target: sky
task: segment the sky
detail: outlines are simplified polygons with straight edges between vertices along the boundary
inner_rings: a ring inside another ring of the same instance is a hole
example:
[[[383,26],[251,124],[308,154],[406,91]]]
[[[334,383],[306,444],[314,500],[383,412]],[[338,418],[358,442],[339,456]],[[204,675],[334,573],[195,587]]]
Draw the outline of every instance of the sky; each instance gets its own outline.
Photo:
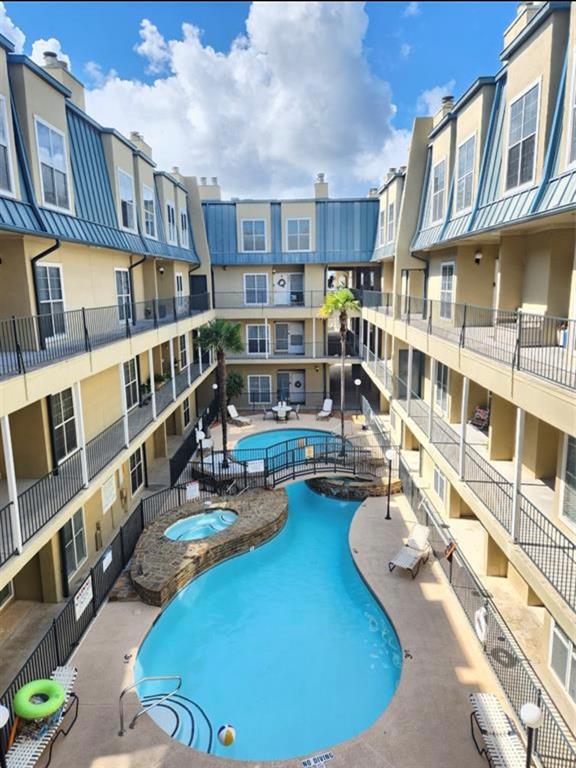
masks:
[[[138,129],[153,149],[153,157],[163,170],[178,166],[184,175],[218,176],[225,197],[310,196],[316,172],[326,173],[332,195],[364,195],[381,181],[389,168],[405,164],[413,118],[435,112],[443,95],[460,96],[477,77],[498,71],[503,31],[515,16],[516,2],[10,2],[0,3],[0,32],[14,41],[17,49],[41,64],[44,50],[53,50],[68,62],[74,75],[85,83],[87,111],[103,125],[115,127],[125,134]]]

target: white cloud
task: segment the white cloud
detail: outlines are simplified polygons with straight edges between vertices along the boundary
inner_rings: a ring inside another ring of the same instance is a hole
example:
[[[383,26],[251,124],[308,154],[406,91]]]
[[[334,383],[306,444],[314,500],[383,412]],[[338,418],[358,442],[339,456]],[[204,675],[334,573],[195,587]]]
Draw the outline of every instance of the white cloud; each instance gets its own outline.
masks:
[[[118,74],[116,70],[112,69],[107,72],[104,72],[100,64],[94,61],[87,61],[84,66],[84,73],[87,80],[87,85],[91,85],[93,87],[103,87],[108,80],[116,78]]]
[[[403,14],[406,17],[414,17],[420,15],[421,11],[419,2],[409,2],[406,7]]]
[[[16,53],[22,53],[26,37],[23,31],[14,24],[7,13],[4,2],[0,2],[0,33],[10,40],[15,46]]]
[[[419,114],[426,115],[433,115],[437,112],[441,105],[443,96],[452,95],[455,85],[455,80],[452,79],[442,85],[435,86],[424,91],[418,96],[417,105],[417,110]]]
[[[43,39],[41,38],[33,42],[31,57],[33,61],[42,66],[44,62],[44,52],[53,52],[57,54],[59,59],[66,62],[69,68],[71,68],[71,61],[69,56],[63,52],[61,44],[59,40],[53,37],[48,39]]]
[[[220,177],[227,195],[310,194],[313,177],[320,170],[327,174],[334,193],[363,194],[385,174],[388,166],[403,163],[408,138],[390,124],[395,112],[388,83],[373,75],[364,56],[363,39],[369,22],[362,2],[293,2],[279,3],[255,2],[250,6],[245,35],[236,39],[228,52],[218,52],[201,41],[199,29],[184,23],[182,39],[167,41],[151,22],[143,22],[138,50],[153,68],[164,68],[168,72],[150,84],[112,77],[86,95],[90,112],[105,125],[113,125],[124,133],[139,129],[153,148],[156,159],[163,168],[178,164],[185,173]]]
[[[142,42],[134,47],[134,50],[148,61],[147,71],[151,73],[160,73],[165,69],[170,60],[170,52],[167,43],[156,26],[147,19],[143,19],[141,23],[140,35]]]
[[[401,57],[405,59],[409,57],[412,51],[412,48],[410,44],[406,43],[402,43],[400,47],[400,53]]]

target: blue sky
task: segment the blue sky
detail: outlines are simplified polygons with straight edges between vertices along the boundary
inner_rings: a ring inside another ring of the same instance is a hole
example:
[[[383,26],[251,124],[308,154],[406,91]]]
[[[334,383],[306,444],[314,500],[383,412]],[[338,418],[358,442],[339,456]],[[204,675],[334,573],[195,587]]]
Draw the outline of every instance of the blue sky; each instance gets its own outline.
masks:
[[[187,173],[223,175],[231,181],[231,193],[247,194],[246,184],[263,193],[280,184],[279,193],[303,189],[304,177],[322,169],[332,174],[341,193],[358,193],[387,172],[383,164],[401,164],[413,118],[433,107],[448,90],[458,97],[476,77],[497,72],[504,29],[514,17],[516,2],[394,2],[346,3],[301,4],[269,3],[265,4],[205,2],[5,2],[7,17],[25,34],[24,52],[31,54],[35,41],[54,37],[71,61],[73,72],[94,90],[87,106],[102,123],[120,121],[119,129],[137,128],[152,139],[159,161],[180,164]],[[252,124],[262,108],[261,121],[267,124],[272,146],[282,138],[288,154],[268,153],[247,137],[255,127],[261,144],[269,139],[262,126]],[[169,144],[163,144],[167,129],[157,119],[147,98],[157,106],[160,97],[167,113],[173,110]],[[246,163],[230,151],[230,142],[245,134],[245,151],[259,156]],[[246,35],[249,16],[248,42],[239,56],[230,55],[230,46],[239,35]],[[183,148],[181,158],[177,157],[175,141],[195,143],[196,151]],[[322,134],[315,147],[306,127],[307,120]],[[251,102],[256,82],[262,89],[265,105]],[[183,22],[201,30],[197,37],[182,35]],[[332,124],[323,128],[320,104]],[[307,85],[315,97],[307,102],[302,87]],[[264,48],[267,58],[265,71],[258,62]],[[242,104],[251,116],[242,122]],[[335,161],[338,152],[343,159],[342,167]],[[346,179],[343,170],[354,166]],[[143,18],[151,22],[143,31]]]

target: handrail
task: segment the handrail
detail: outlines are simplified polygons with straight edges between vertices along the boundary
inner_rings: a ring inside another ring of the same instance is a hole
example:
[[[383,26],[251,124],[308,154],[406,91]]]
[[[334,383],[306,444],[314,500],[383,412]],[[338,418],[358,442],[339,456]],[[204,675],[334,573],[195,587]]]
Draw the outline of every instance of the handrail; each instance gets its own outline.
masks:
[[[120,694],[119,701],[120,730],[117,735],[122,736],[125,734],[124,721],[123,699],[126,694],[145,681],[174,680],[178,681],[177,687],[150,705],[144,707],[138,711],[129,724],[129,728],[133,729],[138,719],[144,714],[148,712],[155,707],[161,704],[174,695],[179,691],[182,685],[182,679],[181,675],[165,675],[161,676],[146,676],[138,680],[132,684],[124,688]]]

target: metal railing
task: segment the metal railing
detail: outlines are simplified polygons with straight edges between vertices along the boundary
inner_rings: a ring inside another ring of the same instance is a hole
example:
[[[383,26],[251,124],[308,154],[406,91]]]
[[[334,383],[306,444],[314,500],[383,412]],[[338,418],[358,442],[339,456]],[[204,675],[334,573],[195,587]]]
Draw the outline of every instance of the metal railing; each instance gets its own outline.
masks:
[[[407,324],[421,329],[429,335],[433,335],[525,372],[572,389],[576,389],[576,320],[516,310],[502,310],[460,303],[409,296],[397,296],[397,303],[401,308],[399,315]]]
[[[145,427],[153,421],[152,403],[150,398],[131,409],[128,413],[128,421],[129,439],[132,440],[145,429]],[[171,396],[171,384],[164,385],[163,389],[167,387]],[[158,397],[157,400],[157,413],[161,412],[158,406]]]
[[[89,480],[91,480],[115,458],[124,448],[124,419],[122,416],[85,444],[87,460]]]
[[[324,290],[298,290],[292,291],[285,287],[272,289],[268,291],[257,291],[237,292],[215,291],[214,296],[214,309],[246,309],[253,313],[263,314],[268,310],[276,308],[304,307],[313,308],[319,308],[323,305],[326,294]]]
[[[235,405],[238,411],[260,414],[270,410],[271,406],[276,406],[278,402],[283,401],[294,408],[299,405],[299,411],[310,411],[318,413],[321,409],[325,399],[329,398],[333,399],[333,414],[339,413],[340,409],[339,391],[335,393],[335,397],[323,391],[295,390],[291,393],[280,388],[269,393],[255,392],[247,392],[235,397],[231,398],[231,403]],[[346,398],[344,407],[346,412],[357,412],[360,408],[357,398],[351,396]]]
[[[11,513],[12,515],[12,503],[10,502],[0,509],[0,566],[11,558],[15,553],[15,545],[13,535]]]
[[[159,299],[95,308],[84,308],[57,313],[0,319],[0,378],[17,375],[90,350],[107,345],[205,311],[210,308],[210,294],[200,294],[189,296]]]
[[[361,289],[358,294],[358,298],[361,302],[363,307],[376,309],[388,315],[392,315],[393,309],[393,303],[394,293]]]
[[[198,446],[196,434],[197,430],[201,430],[206,433],[216,417],[218,409],[218,402],[215,397],[206,409],[205,409],[181,444],[178,449],[169,460],[170,472],[170,481],[171,485],[176,485],[181,475]]]
[[[155,707],[160,706],[166,701],[175,695],[182,685],[182,677],[179,675],[162,675],[160,676],[146,676],[141,678],[134,683],[124,688],[121,692],[119,698],[119,730],[118,735],[122,737],[125,733],[124,722],[124,712],[123,701],[126,694],[141,684],[148,681],[161,681],[174,680],[178,681],[177,686],[171,691],[161,696],[156,700],[142,707],[133,718],[129,724],[130,729],[134,728],[138,719]]]
[[[312,342],[304,341],[300,344],[287,346],[269,341],[265,343],[263,339],[260,343],[247,343],[242,351],[227,353],[227,357],[230,361],[239,360],[252,360],[256,359],[267,360],[294,358],[320,358],[324,357],[339,358],[341,354],[340,339],[334,334],[326,338]],[[350,332],[346,345],[346,357],[357,357],[359,353],[359,346],[356,336]]]

